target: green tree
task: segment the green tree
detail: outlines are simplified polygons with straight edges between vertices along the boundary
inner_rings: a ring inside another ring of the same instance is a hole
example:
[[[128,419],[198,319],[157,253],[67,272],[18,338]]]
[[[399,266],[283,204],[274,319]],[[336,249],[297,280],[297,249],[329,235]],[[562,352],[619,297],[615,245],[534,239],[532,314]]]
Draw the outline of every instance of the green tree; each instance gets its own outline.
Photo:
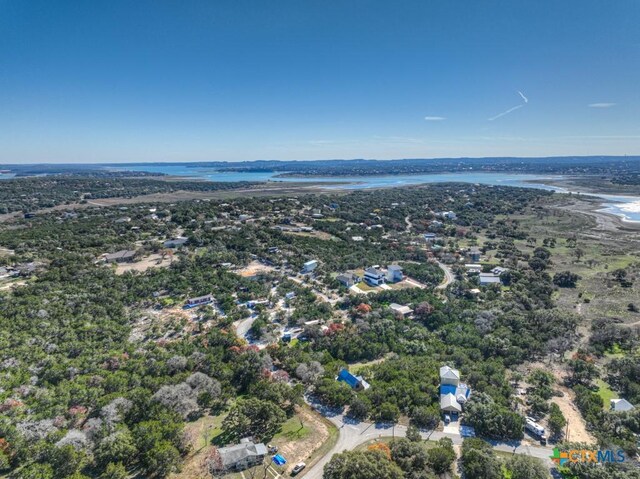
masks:
[[[100,479],[126,479],[128,476],[125,466],[121,463],[109,463],[103,473],[100,477]]]
[[[168,441],[160,441],[144,454],[144,462],[146,466],[147,472],[162,478],[166,477],[172,473],[179,472],[180,468],[181,460],[179,451]]]
[[[563,414],[559,407],[556,403],[551,403],[548,421],[548,424],[552,437],[561,437],[562,434],[566,425],[566,419]]]
[[[54,479],[54,472],[53,467],[49,464],[34,463],[27,466],[20,471],[20,479]]]
[[[480,439],[472,438],[465,439],[463,443],[461,456],[462,470],[466,479],[502,479],[503,476],[500,462],[489,444]]]
[[[514,455],[506,462],[506,468],[511,474],[511,479],[546,479],[549,477],[548,468],[538,459],[533,457],[522,455]]]
[[[282,409],[275,404],[269,401],[265,401],[254,398],[246,398],[238,401],[231,409],[229,413],[222,423],[222,428],[229,437],[236,439],[252,436],[261,441],[272,438],[278,431],[283,423],[286,419],[286,415]]]
[[[343,407],[348,404],[353,396],[353,391],[346,383],[329,378],[323,378],[315,385],[315,395],[325,404],[332,407]]]
[[[421,442],[422,438],[419,430],[415,425],[411,424],[407,427],[406,437],[409,441],[416,442]]]
[[[124,429],[104,438],[97,447],[94,453],[96,462],[103,467],[110,463],[117,463],[128,464],[137,456],[137,449],[131,432],[127,429]]]
[[[382,453],[375,451],[348,451],[334,455],[332,458],[325,466],[323,472],[323,479],[402,479],[403,475],[402,470]]]
[[[436,446],[428,450],[428,458],[429,466],[438,474],[443,474],[450,471],[451,467],[457,456],[454,449],[451,439],[447,438],[438,439]]]

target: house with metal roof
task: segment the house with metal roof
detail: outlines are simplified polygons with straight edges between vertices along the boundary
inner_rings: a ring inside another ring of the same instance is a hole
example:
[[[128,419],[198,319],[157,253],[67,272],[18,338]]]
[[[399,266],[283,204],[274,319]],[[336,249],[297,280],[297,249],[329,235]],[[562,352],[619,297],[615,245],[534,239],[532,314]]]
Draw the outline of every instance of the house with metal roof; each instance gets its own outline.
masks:
[[[459,413],[463,411],[463,406],[467,401],[471,391],[469,387],[465,384],[460,382],[460,375],[459,371],[448,366],[444,366],[440,368],[440,406],[442,411],[449,413]]]
[[[268,452],[266,447],[263,443],[256,444],[248,439],[242,439],[240,444],[224,447],[219,449],[220,461],[216,464],[212,464],[213,469],[219,471],[239,471],[261,464]]]
[[[479,276],[480,285],[485,286],[491,284],[501,284],[500,276],[493,273],[480,273]]]
[[[624,412],[629,411],[635,409],[635,406],[628,401],[624,399],[611,399],[610,404],[611,410],[615,412]]]
[[[402,316],[402,317],[406,317],[412,314],[413,310],[409,307],[405,305],[401,305],[396,303],[392,303],[388,306],[393,312]]]
[[[115,253],[105,254],[104,258],[106,262],[111,263],[115,262],[118,263],[131,262],[135,260],[137,253],[135,250],[121,250]]]
[[[378,286],[384,283],[385,279],[384,275],[381,271],[374,267],[370,267],[365,270],[364,276],[364,280],[370,285],[374,286]]]
[[[370,385],[360,376],[356,376],[351,373],[344,367],[339,373],[336,379],[339,381],[347,383],[351,388],[357,391],[369,389]]]
[[[402,281],[403,277],[403,272],[402,267],[398,265],[392,264],[387,267],[387,281],[391,283]]]

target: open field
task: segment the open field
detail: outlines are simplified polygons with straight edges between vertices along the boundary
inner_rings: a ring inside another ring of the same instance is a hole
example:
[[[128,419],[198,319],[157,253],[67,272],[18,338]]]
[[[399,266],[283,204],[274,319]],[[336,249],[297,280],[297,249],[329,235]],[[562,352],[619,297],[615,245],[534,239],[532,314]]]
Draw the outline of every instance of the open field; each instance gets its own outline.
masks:
[[[158,254],[152,254],[137,261],[130,263],[117,263],[115,267],[116,274],[120,275],[130,271],[141,272],[148,270],[149,268],[166,267],[170,266],[174,260],[174,256],[165,256]]]

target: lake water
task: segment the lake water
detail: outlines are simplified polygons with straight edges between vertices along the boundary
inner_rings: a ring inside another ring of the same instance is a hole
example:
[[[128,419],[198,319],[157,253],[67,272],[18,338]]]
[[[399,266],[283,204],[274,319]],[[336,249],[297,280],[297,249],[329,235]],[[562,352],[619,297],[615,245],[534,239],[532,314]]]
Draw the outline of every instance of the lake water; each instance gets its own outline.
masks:
[[[397,187],[427,183],[458,182],[473,183],[498,186],[529,187],[567,193],[566,189],[532,181],[560,179],[562,176],[552,176],[521,174],[472,172],[458,173],[389,175],[342,177],[288,177],[276,178],[279,173],[269,172],[219,172],[212,168],[197,167],[193,168],[179,165],[160,165],[148,166],[141,165],[125,167],[130,170],[162,173],[171,175],[192,177],[205,179],[211,181],[229,182],[244,181],[254,182],[271,181],[288,182],[341,183],[326,186],[327,188],[344,189],[366,189],[384,187]],[[606,195],[602,194],[593,195],[604,199],[602,211],[617,215],[627,221],[640,222],[640,197]]]
[[[210,181],[227,182],[247,181],[252,182],[265,182],[263,181],[330,183],[326,188],[345,189],[366,189],[384,187],[397,187],[427,183],[460,182],[500,186],[527,187],[562,192],[568,192],[565,189],[542,183],[532,183],[533,180],[543,181],[563,178],[559,176],[552,176],[521,174],[471,172],[459,173],[386,175],[374,176],[335,177],[290,177],[276,178],[279,173],[269,172],[218,172],[214,168],[196,167],[190,167],[179,165],[143,165],[131,166],[127,165],[123,169],[205,179]],[[594,195],[603,199],[603,207],[602,211],[614,214],[626,221],[640,222],[640,197],[626,196],[618,196],[600,194]],[[11,179],[14,174],[2,174],[0,179]]]

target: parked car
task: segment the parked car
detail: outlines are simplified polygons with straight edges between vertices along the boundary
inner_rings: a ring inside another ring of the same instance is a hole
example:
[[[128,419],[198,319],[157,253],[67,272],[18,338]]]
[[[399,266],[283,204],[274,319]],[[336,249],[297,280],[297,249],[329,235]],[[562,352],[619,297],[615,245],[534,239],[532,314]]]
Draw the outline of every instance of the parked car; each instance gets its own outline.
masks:
[[[450,415],[446,414],[444,416],[444,423],[448,425],[451,421]]]
[[[274,445],[268,445],[268,450],[270,454],[276,454],[278,451],[278,447]]]
[[[302,471],[306,466],[306,463],[302,462],[301,462],[297,464],[296,464],[292,470],[292,475],[296,475]]]

